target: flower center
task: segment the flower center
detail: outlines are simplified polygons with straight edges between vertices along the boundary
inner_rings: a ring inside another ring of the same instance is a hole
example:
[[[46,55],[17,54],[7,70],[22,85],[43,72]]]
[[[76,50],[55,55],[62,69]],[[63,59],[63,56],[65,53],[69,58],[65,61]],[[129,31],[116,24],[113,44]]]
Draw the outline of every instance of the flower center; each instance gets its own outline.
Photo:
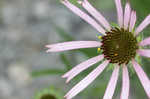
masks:
[[[57,99],[52,95],[48,94],[46,94],[44,95],[39,99]]]
[[[116,63],[120,65],[123,64],[128,64],[129,61],[136,56],[136,51],[138,48],[138,46],[136,38],[133,34],[134,33],[127,31],[129,30],[124,30],[123,28],[119,29],[120,28],[115,28],[111,29],[111,31],[107,32],[106,31],[106,35],[102,37],[102,44],[101,49],[102,47],[103,53],[104,55],[107,60],[110,60],[110,63]]]

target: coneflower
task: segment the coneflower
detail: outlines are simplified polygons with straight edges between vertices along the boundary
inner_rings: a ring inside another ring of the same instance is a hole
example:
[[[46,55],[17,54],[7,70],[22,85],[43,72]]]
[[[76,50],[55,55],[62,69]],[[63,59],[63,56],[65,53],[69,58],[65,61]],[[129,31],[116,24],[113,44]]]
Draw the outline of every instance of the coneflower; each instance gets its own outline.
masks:
[[[86,61],[81,63],[62,76],[63,78],[67,78],[67,83],[81,72],[95,64],[100,61],[104,61],[95,69],[76,85],[64,96],[67,99],[71,99],[84,89],[93,81],[99,76],[108,65],[110,63],[114,64],[115,66],[111,77],[105,92],[103,99],[112,99],[114,93],[118,78],[120,67],[123,71],[122,76],[122,90],[121,94],[120,99],[128,99],[129,93],[129,88],[130,86],[128,70],[127,64],[131,61],[134,69],[149,99],[150,97],[150,81],[146,74],[141,67],[136,61],[135,58],[137,54],[141,56],[150,57],[150,50],[142,48],[145,46],[150,45],[150,37],[140,42],[137,41],[137,38],[140,32],[150,24],[150,15],[146,17],[142,23],[136,28],[135,29],[136,17],[136,13],[135,11],[131,9],[129,2],[126,3],[124,12],[123,14],[123,9],[121,4],[121,0],[115,0],[116,7],[117,9],[118,23],[119,27],[114,27],[110,26],[109,22],[103,17],[101,13],[96,10],[88,1],[89,0],[78,0],[77,2],[82,5],[83,8],[86,9],[91,16],[90,16],[78,8],[67,0],[62,0],[61,2],[68,8],[77,15],[79,16],[88,23],[92,26],[99,32],[104,36],[100,36],[98,37],[102,40],[100,41],[75,41],[46,45],[47,49],[48,48],[47,52],[59,52],[69,50],[84,48],[92,48],[97,47],[97,48],[102,50],[102,54],[92,58]]]

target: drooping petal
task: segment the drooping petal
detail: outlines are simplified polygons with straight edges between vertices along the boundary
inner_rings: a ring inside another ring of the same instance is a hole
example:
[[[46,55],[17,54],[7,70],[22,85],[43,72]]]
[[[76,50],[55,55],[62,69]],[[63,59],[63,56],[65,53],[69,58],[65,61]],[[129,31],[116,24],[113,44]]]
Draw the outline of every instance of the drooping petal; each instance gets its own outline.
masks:
[[[104,95],[103,99],[112,99],[116,86],[119,74],[119,66],[117,66],[115,67],[109,82],[106,90]]]
[[[150,37],[149,37],[145,39],[138,44],[141,46],[145,46],[150,45]]]
[[[134,11],[132,11],[130,21],[129,30],[131,33],[134,28],[136,21],[137,17],[136,16],[136,12]]]
[[[123,9],[121,4],[121,0],[115,0],[116,7],[117,11],[118,21],[119,26],[122,27],[123,27]]]
[[[96,19],[108,30],[112,29],[111,28],[110,25],[107,20],[106,20],[104,16],[102,16],[102,14],[95,9],[88,1],[88,0],[81,1],[79,0],[78,3],[82,5],[92,16]]]
[[[46,45],[47,48],[50,48],[46,51],[49,52],[58,52],[63,51],[76,49],[85,48],[92,48],[101,46],[101,43],[96,41],[72,41],[68,42],[60,43],[50,45]]]
[[[123,68],[122,82],[122,90],[120,99],[128,99],[129,93],[129,86],[130,88],[129,79],[128,70],[126,65],[124,65]]]
[[[99,76],[108,64],[110,62],[107,60],[105,61],[95,69],[88,75],[76,85],[68,92],[65,96],[66,99],[71,99],[79,93],[84,89],[93,81],[97,78],[98,74]]]
[[[138,77],[139,78],[142,85],[143,86],[146,93],[149,98],[150,98],[150,81],[146,74],[138,63],[133,59],[132,61],[133,67],[135,70]]]
[[[146,49],[141,49],[137,50],[137,53],[142,56],[149,57],[150,57],[150,50]]]
[[[88,68],[99,61],[101,61],[104,57],[104,55],[100,55],[95,57],[94,57],[84,62],[83,62],[80,64],[76,66],[68,72],[66,73],[61,77],[66,78],[67,78],[67,82],[66,80],[67,83],[77,75],[84,70]]]
[[[127,3],[125,7],[124,20],[124,28],[127,29],[129,25],[130,18],[131,12],[131,8],[129,3]]]
[[[144,28],[146,28],[150,23],[150,15],[148,15],[143,21],[136,29],[135,32],[137,36]]]
[[[79,16],[88,23],[90,24],[101,33],[105,35],[105,33],[106,31],[93,19],[88,15],[74,5],[72,4],[67,0],[62,0],[62,3],[67,7],[73,12],[77,15]]]

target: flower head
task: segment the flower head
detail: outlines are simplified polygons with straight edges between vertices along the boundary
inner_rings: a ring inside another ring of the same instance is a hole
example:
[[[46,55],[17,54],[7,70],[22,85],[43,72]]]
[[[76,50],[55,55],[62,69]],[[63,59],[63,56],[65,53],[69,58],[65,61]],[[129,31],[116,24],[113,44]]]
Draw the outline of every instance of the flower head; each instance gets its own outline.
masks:
[[[67,78],[67,83],[81,72],[95,64],[100,61],[104,61],[101,64],[82,80],[69,91],[65,96],[65,98],[70,99],[71,99],[75,96],[85,88],[100,75],[110,62],[111,63],[115,65],[115,67],[105,92],[103,99],[112,99],[114,93],[118,78],[120,68],[124,69],[123,70],[122,75],[122,90],[121,94],[120,99],[128,99],[129,93],[129,88],[130,84],[129,81],[128,68],[127,66],[129,62],[132,62],[133,67],[137,75],[141,82],[141,83],[149,99],[150,97],[150,81],[146,74],[141,67],[136,61],[135,58],[137,54],[141,56],[150,57],[150,50],[141,48],[144,46],[150,45],[150,37],[140,42],[138,42],[137,38],[139,33],[150,24],[150,15],[146,17],[142,23],[136,28],[135,27],[136,19],[137,19],[135,11],[131,9],[129,2],[126,3],[124,12],[123,14],[123,9],[121,4],[121,0],[115,0],[116,7],[117,11],[118,23],[119,27],[111,27],[108,21],[104,18],[102,14],[95,9],[88,1],[89,0],[78,0],[77,2],[82,5],[82,7],[92,16],[90,16],[78,8],[67,0],[62,0],[62,3],[67,7],[73,12],[84,20],[92,26],[104,36],[100,37],[101,41],[74,41],[48,45],[45,47],[49,48],[47,52],[57,52],[76,49],[85,48],[92,48],[96,47],[102,50],[102,51],[101,55],[96,56],[86,61],[81,63],[66,73],[61,77],[66,78]]]
[[[57,89],[53,87],[49,88],[47,88],[40,91],[36,93],[35,97],[33,98],[36,99],[62,99],[63,97],[62,93]]]

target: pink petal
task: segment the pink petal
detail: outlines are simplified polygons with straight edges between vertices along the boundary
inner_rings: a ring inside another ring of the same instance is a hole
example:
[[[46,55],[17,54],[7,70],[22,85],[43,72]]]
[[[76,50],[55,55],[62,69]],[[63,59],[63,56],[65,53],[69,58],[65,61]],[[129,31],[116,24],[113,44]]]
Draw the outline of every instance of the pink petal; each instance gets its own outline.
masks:
[[[65,96],[66,99],[71,99],[79,93],[84,89],[92,82],[98,77],[98,74],[99,76],[108,64],[110,62],[106,60],[107,61],[105,61],[95,69],[88,75],[76,85],[68,92]]]
[[[131,12],[131,8],[129,3],[127,3],[125,7],[124,20],[124,28],[127,29],[128,29],[130,17]]]
[[[130,23],[129,30],[131,33],[134,28],[136,21],[137,16],[136,18],[136,12],[134,11],[132,11],[131,16]]]
[[[63,51],[76,49],[85,48],[89,48],[100,47],[101,45],[101,43],[96,41],[71,41],[69,42],[59,43],[50,45],[46,45],[47,48],[50,48],[46,51],[49,52],[58,52]]]
[[[146,93],[149,98],[150,98],[150,80],[149,79],[139,64],[133,59],[132,61],[133,67],[135,70],[137,75],[141,82],[142,86],[143,86]]]
[[[141,46],[145,46],[150,45],[150,37],[149,37],[145,39],[138,44]]]
[[[105,33],[106,31],[93,19],[88,15],[72,4],[67,0],[61,0],[63,4],[67,7],[73,12],[77,15],[79,16],[88,23],[90,24],[101,33],[105,35]]]
[[[137,27],[135,31],[136,35],[137,35],[145,28],[150,24],[150,15],[148,15],[141,24]]]
[[[115,2],[117,10],[118,22],[118,24],[121,26],[119,27],[123,27],[123,9],[121,4],[121,0],[115,0]]]
[[[105,20],[105,16],[104,18],[101,13],[96,10],[88,1],[89,0],[86,0],[82,1],[77,1],[81,4],[82,4],[83,7],[96,19],[108,30],[112,29],[111,28],[110,25],[106,19]]]
[[[129,93],[129,85],[130,87],[129,83],[129,79],[128,70],[126,65],[124,65],[123,68],[123,74],[122,79],[123,77],[122,84],[122,90],[120,99],[128,99]]]
[[[101,55],[94,57],[84,62],[83,62],[80,64],[76,66],[68,72],[61,77],[66,78],[67,78],[67,82],[66,80],[67,83],[77,75],[84,70],[88,68],[99,61],[101,61],[104,57],[104,55]]]
[[[150,57],[150,50],[146,49],[141,49],[137,50],[137,53],[142,56],[149,57]]]
[[[111,78],[109,82],[106,90],[104,95],[103,99],[112,99],[116,86],[119,74],[119,66],[116,66],[112,74]]]

